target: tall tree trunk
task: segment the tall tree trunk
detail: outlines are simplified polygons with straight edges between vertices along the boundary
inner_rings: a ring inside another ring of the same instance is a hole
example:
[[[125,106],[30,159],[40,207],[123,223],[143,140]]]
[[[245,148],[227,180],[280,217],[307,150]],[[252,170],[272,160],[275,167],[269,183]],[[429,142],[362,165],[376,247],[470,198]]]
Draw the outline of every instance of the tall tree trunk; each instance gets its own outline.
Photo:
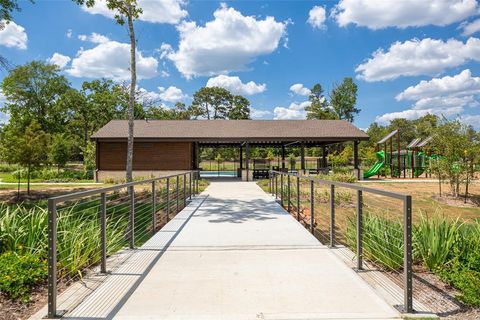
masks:
[[[128,116],[128,134],[127,151],[127,155],[126,178],[127,182],[131,182],[133,179],[132,168],[133,170],[133,156],[134,134],[134,108],[135,100],[136,78],[136,44],[134,28],[133,23],[133,14],[131,5],[126,2],[128,10],[128,25],[130,40],[130,52],[131,64],[130,62],[131,79],[129,99]]]

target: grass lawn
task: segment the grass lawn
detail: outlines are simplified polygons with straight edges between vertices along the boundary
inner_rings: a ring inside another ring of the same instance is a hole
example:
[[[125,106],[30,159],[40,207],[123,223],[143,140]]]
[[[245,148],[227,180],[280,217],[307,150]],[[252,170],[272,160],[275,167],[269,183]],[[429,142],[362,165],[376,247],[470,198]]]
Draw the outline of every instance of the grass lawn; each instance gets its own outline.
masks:
[[[363,185],[374,188],[412,195],[413,204],[413,211],[414,217],[421,212],[428,215],[437,214],[443,214],[454,219],[459,218],[463,220],[470,221],[480,219],[480,203],[477,201],[480,196],[480,185],[476,183],[469,186],[469,199],[465,205],[463,199],[453,200],[448,196],[449,188],[449,184],[442,184],[442,198],[438,197],[439,193],[439,188],[438,183],[426,182],[414,182],[410,183],[396,182],[386,182],[382,183],[364,183]],[[389,204],[384,202],[385,206]]]

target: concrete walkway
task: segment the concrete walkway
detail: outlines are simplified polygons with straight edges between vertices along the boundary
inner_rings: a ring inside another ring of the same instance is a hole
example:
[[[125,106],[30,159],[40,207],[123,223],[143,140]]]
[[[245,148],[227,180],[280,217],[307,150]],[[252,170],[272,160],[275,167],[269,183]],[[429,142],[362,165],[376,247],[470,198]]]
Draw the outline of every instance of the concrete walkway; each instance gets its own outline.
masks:
[[[399,314],[375,293],[361,278],[326,247],[320,244],[312,235],[253,182],[212,182],[205,192],[194,200],[168,224],[132,256],[75,309],[67,314],[66,318],[83,319],[330,319],[385,319],[400,318]]]

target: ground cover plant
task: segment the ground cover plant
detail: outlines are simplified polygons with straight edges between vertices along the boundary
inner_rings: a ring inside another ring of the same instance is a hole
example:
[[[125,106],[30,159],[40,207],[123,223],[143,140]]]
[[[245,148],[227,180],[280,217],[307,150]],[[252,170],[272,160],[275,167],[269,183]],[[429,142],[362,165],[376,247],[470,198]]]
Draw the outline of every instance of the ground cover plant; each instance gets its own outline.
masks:
[[[369,187],[413,194],[413,230],[412,235],[414,263],[416,268],[432,272],[459,291],[458,299],[469,306],[480,306],[480,209],[473,207],[458,207],[439,202],[431,196],[436,192],[436,185],[432,183],[368,183]],[[403,264],[403,219],[401,201],[364,193],[363,238],[364,259],[379,268],[389,272],[402,272]],[[336,188],[335,197],[336,243],[346,245],[356,252],[356,221],[355,206],[356,196],[354,191],[343,188]],[[315,185],[315,235],[327,244],[329,240],[329,200],[330,194],[328,186]],[[301,205],[300,211],[302,220],[308,225],[310,220],[310,184],[302,181],[300,193]],[[267,192],[269,192],[268,180],[262,180],[257,183]],[[291,197],[296,200],[296,189],[293,183]],[[472,185],[473,192],[478,192],[478,185]],[[284,200],[287,195],[285,187]]]
[[[48,217],[47,204],[45,200],[11,205],[4,203],[0,204],[0,270],[0,293],[9,299],[28,301],[31,290],[40,285],[44,285],[46,280],[46,264],[48,245]],[[99,214],[100,202],[98,197],[60,204],[57,209],[57,246],[58,274],[60,280],[69,283],[78,279],[90,268],[98,264],[100,260],[100,227]],[[107,197],[107,255],[111,255],[119,250],[128,246],[128,220],[130,204],[126,200],[128,196],[125,190],[111,193]],[[152,233],[152,214],[151,193],[148,187],[139,186],[136,192],[135,213],[135,245],[140,246],[149,239]],[[157,206],[157,217],[158,221],[157,230],[166,222],[165,218],[166,206],[165,201],[166,187],[164,181],[160,181],[157,186],[158,197]],[[175,183],[171,183],[170,213],[172,217],[176,213]],[[202,179],[199,183],[199,192],[203,191],[209,183]],[[179,192],[179,210],[183,205],[183,192]],[[180,178],[180,189],[184,185]]]

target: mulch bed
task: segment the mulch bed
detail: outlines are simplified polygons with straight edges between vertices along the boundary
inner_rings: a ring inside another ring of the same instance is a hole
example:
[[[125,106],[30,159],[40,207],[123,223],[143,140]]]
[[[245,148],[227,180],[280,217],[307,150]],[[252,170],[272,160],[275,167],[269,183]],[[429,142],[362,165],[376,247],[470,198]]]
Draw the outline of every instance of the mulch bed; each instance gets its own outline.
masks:
[[[480,207],[480,197],[471,195],[472,196],[467,197],[466,202],[464,197],[463,196],[459,197],[454,197],[448,194],[444,194],[441,198],[439,195],[433,195],[432,198],[437,201],[450,206],[463,207],[472,208],[476,208]]]
[[[9,204],[13,204],[25,202],[32,202],[47,199],[54,196],[95,188],[99,187],[94,185],[93,186],[77,187],[57,187],[47,188],[44,190],[31,190],[29,196],[25,190],[21,190],[20,195],[18,195],[17,191],[12,189],[6,190],[0,190],[0,202],[5,202]]]
[[[19,301],[12,301],[4,296],[0,294],[0,319],[5,320],[20,320],[27,319],[47,304],[47,285],[36,288],[31,294],[30,297],[30,302],[26,303]]]

